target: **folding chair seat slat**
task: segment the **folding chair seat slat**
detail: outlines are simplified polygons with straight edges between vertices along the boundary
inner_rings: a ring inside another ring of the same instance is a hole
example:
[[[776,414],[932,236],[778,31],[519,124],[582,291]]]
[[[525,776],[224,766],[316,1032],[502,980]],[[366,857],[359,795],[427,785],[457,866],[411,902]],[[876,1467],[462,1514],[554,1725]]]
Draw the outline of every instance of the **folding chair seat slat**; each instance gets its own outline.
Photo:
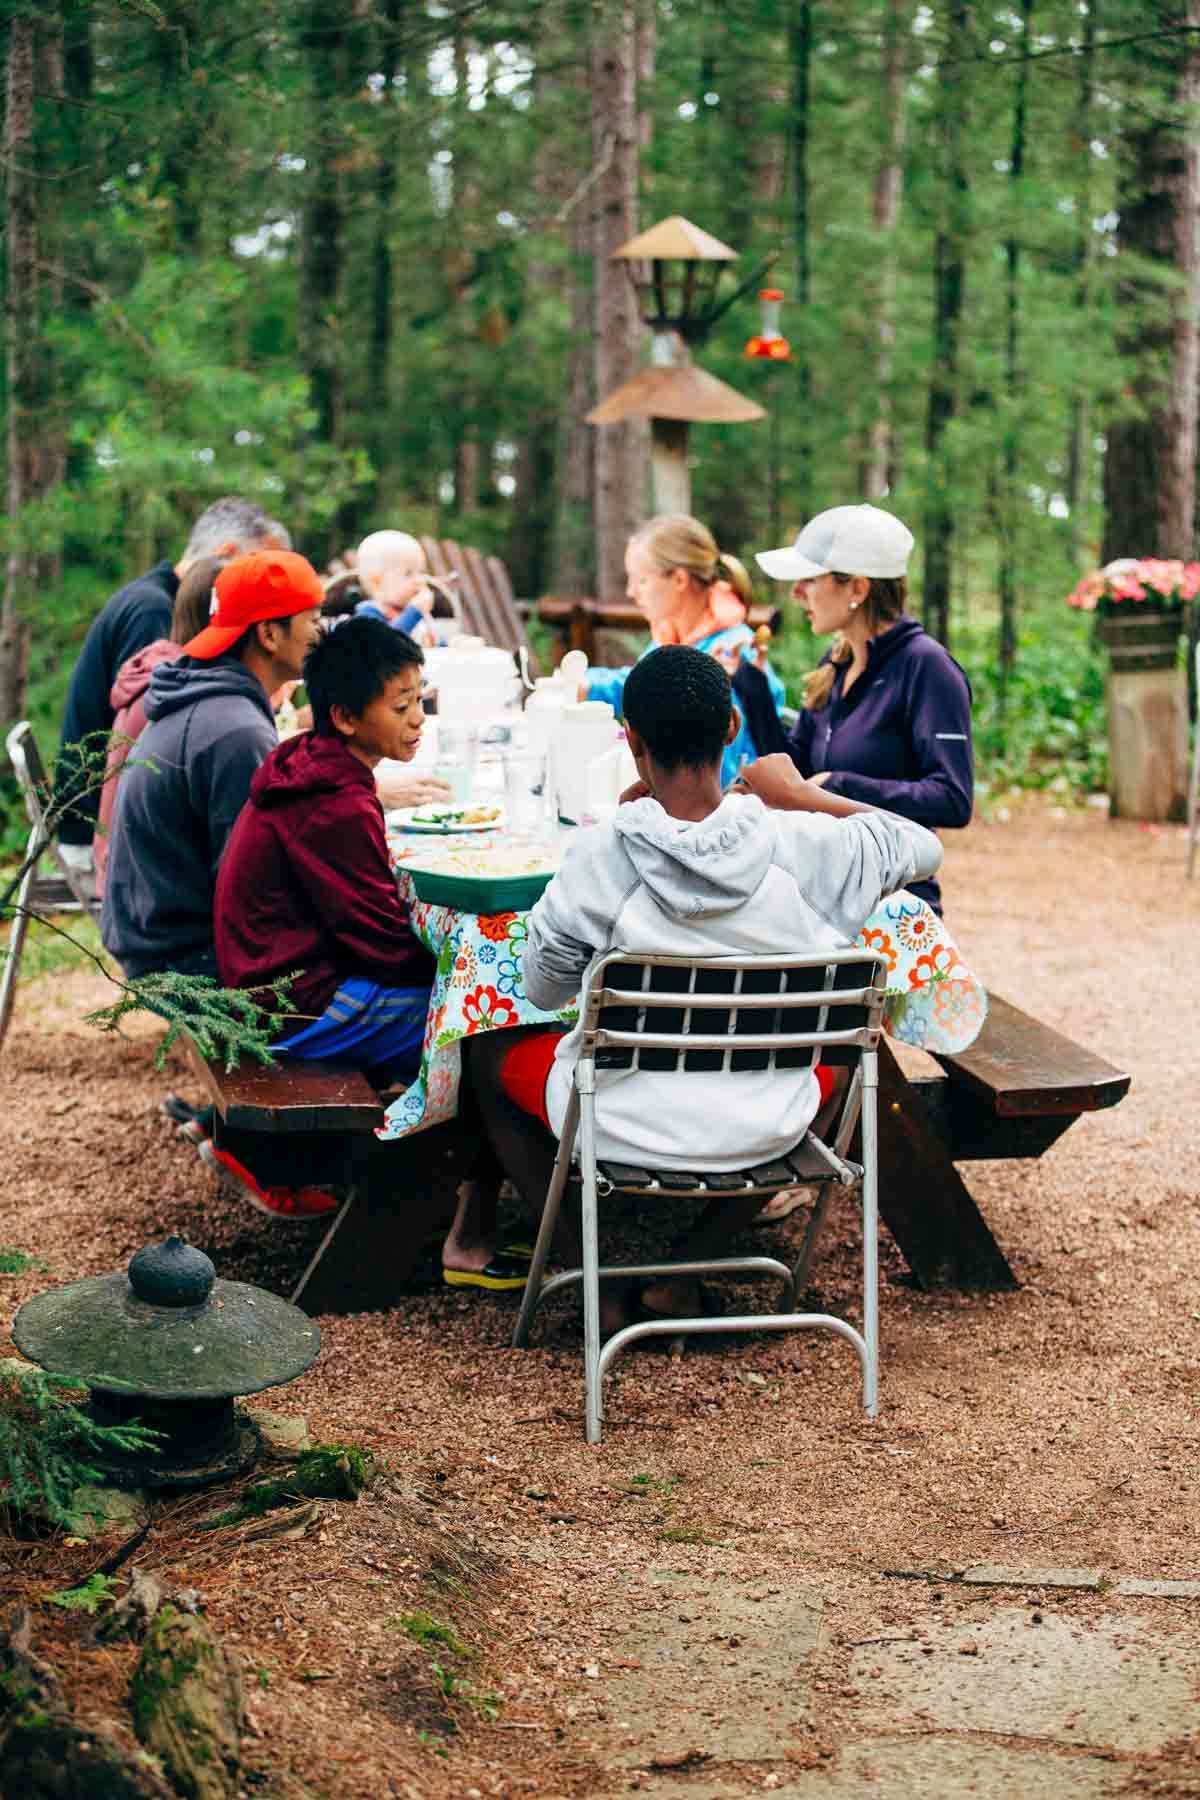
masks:
[[[656,1179],[648,1169],[609,1162],[597,1164],[598,1172],[615,1187],[620,1188],[626,1187],[637,1188],[651,1186]]]
[[[747,1173],[753,1186],[767,1186],[776,1185],[781,1187],[791,1185],[795,1179],[794,1172],[788,1161],[774,1160],[751,1167]]]

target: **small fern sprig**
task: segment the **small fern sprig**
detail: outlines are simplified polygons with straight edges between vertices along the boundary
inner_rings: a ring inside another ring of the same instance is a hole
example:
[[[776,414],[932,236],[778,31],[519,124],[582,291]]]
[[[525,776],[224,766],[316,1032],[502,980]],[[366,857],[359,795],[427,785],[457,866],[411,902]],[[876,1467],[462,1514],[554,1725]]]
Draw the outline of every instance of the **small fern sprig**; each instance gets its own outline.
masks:
[[[102,1484],[107,1477],[93,1458],[104,1455],[157,1453],[163,1434],[138,1424],[104,1425],[91,1418],[77,1402],[82,1384],[76,1379],[36,1369],[27,1372],[0,1369],[0,1505],[14,1513],[42,1515],[70,1531],[81,1523],[73,1507],[75,1492],[80,1486]]]
[[[244,1058],[253,1058],[266,1065],[273,1061],[271,1042],[281,1034],[287,1021],[296,1016],[287,1004],[295,975],[287,975],[253,992],[223,988],[213,978],[167,971],[124,980],[118,998],[86,1015],[86,1022],[108,1032],[119,1032],[126,1018],[137,1011],[151,1011],[165,1020],[168,1028],[156,1051],[155,1066],[161,1069],[173,1044],[184,1031],[192,1037],[201,1053],[210,1061],[221,1061],[229,1072]]]

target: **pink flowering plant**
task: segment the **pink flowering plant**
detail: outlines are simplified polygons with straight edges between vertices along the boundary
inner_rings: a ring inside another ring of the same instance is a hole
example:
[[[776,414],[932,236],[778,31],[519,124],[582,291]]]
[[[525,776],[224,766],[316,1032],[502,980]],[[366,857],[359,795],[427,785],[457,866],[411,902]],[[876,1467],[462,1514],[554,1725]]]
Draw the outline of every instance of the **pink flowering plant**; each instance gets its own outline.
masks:
[[[1067,598],[1068,605],[1084,610],[1106,612],[1115,607],[1148,602],[1157,607],[1181,607],[1200,593],[1200,562],[1184,562],[1178,559],[1122,558],[1083,577]]]

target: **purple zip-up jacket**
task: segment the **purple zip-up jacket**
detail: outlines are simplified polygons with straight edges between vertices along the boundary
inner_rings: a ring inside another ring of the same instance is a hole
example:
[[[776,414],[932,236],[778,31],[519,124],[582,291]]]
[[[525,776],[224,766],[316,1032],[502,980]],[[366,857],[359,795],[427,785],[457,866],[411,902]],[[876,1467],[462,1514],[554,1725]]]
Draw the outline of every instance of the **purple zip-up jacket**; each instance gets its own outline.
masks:
[[[917,620],[905,615],[886,631],[868,642],[867,668],[844,697],[842,690],[848,664],[838,666],[828,704],[818,711],[802,710],[787,743],[792,760],[804,777],[830,770],[827,791],[886,809],[931,828],[961,828],[969,823],[973,802],[973,764],[970,721],[971,691],[963,670]],[[941,913],[940,886],[933,880],[911,884],[911,890]]]

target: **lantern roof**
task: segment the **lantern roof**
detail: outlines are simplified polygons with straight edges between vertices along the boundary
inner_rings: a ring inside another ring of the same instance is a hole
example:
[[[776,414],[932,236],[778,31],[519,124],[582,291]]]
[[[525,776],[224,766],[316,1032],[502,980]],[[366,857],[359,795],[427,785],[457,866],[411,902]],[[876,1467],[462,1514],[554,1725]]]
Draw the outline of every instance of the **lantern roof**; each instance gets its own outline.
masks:
[[[312,1363],[320,1347],[320,1330],[297,1307],[259,1288],[216,1278],[211,1260],[173,1236],[136,1254],[126,1271],[84,1279],[41,1294],[21,1307],[11,1333],[22,1354],[50,1371],[74,1377],[91,1389],[171,1400],[216,1399],[251,1393],[290,1381]]]
[[[662,418],[695,422],[751,422],[765,417],[763,408],[742,395],[727,384],[692,363],[673,366],[650,366],[642,369],[586,415],[588,423],[595,425],[611,424],[628,417]]]
[[[634,237],[612,253],[614,259],[636,259],[710,261],[735,261],[738,253],[682,216],[673,215]]]

